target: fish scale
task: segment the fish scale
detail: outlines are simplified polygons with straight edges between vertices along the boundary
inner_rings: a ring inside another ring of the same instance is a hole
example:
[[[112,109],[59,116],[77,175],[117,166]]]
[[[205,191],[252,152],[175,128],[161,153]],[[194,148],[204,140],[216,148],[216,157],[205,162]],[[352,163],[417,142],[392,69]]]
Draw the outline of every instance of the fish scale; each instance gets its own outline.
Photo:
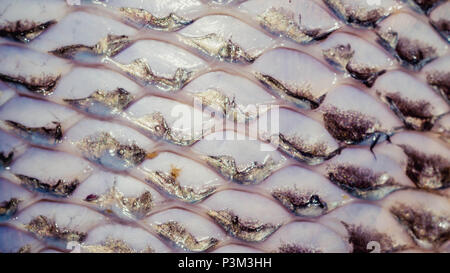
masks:
[[[450,67],[446,10],[450,6],[444,1],[286,0],[210,1],[192,0],[160,1],[114,0],[110,1],[6,0],[0,4],[0,204],[0,252],[134,252],[287,252],[308,253],[331,252],[450,252],[450,169],[448,80]]]

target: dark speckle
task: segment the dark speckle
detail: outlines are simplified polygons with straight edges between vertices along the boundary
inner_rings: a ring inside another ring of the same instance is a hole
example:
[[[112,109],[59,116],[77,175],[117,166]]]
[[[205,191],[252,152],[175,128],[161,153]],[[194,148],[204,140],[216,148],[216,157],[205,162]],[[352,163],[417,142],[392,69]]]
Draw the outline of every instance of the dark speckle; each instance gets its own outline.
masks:
[[[312,217],[319,216],[325,213],[328,209],[327,204],[316,194],[302,194],[298,192],[293,189],[288,189],[286,190],[275,190],[272,194],[272,196],[284,205],[284,206],[297,215],[304,216],[308,217],[308,216]]]
[[[369,168],[364,168],[348,165],[341,165],[339,166],[331,167],[328,172],[328,176],[330,180],[344,190],[356,197],[371,200],[377,200],[382,198],[393,191],[398,189],[402,186],[396,184],[394,179],[386,173],[376,173]]]
[[[282,253],[320,253],[321,251],[316,250],[297,245],[298,244],[283,244],[278,248],[277,252]]]
[[[437,3],[441,1],[442,0],[412,0],[426,13],[428,13]]]
[[[15,132],[18,135],[30,141],[37,142],[50,145],[58,143],[62,140],[63,136],[61,124],[58,122],[53,122],[54,126],[32,127],[28,127],[22,124],[10,120],[6,120],[5,123],[12,127]]]
[[[406,173],[409,178],[415,183],[417,187],[424,189],[437,189],[448,188],[450,185],[450,161],[438,155],[427,155],[416,150],[412,147],[407,145],[400,145],[400,146],[408,157]]]
[[[429,84],[439,90],[439,91],[447,101],[450,101],[450,72],[445,73],[443,72],[435,72],[427,74],[427,80],[428,84]]]
[[[323,116],[326,128],[331,135],[338,140],[346,142],[350,144],[354,143],[358,143],[363,141],[371,134],[375,132],[374,128],[375,122],[362,114],[358,112],[354,111],[348,111],[342,112],[337,110],[333,108],[326,112]]]
[[[350,74],[352,77],[363,82],[368,88],[372,87],[378,77],[382,75],[387,71],[385,70],[378,70],[366,67],[359,67],[354,65],[350,62],[346,65],[346,69]]]
[[[31,220],[26,227],[29,231],[34,233],[38,236],[47,239],[55,240],[65,242],[75,241],[81,243],[86,239],[87,235],[86,233],[67,229],[58,227],[58,225],[52,220],[44,216],[40,215]]]
[[[276,93],[282,98],[285,98],[295,103],[298,107],[306,109],[314,109],[318,108],[325,98],[326,94],[316,99],[307,89],[305,90],[300,89],[296,90],[295,88],[289,88],[284,84],[271,76],[258,73],[256,73],[257,79],[265,86]]]
[[[439,19],[441,20],[431,22],[433,25],[441,34],[446,40],[450,42],[450,20],[448,19]]]
[[[93,194],[89,194],[85,199],[85,201],[90,202],[97,200],[99,197],[98,195]]]
[[[92,46],[88,46],[80,44],[76,44],[74,45],[70,45],[58,48],[48,52],[56,56],[63,58],[69,59],[73,59],[76,54],[83,51],[88,52],[90,52],[93,48]]]
[[[10,151],[6,156],[3,152],[0,152],[0,168],[7,167],[11,164],[14,156],[14,152]]]
[[[342,222],[348,232],[348,241],[353,247],[353,253],[369,253],[373,251],[372,249],[368,248],[370,242],[375,242],[379,243],[381,248],[380,251],[383,252],[392,252],[396,250],[401,249],[401,247],[395,247],[392,239],[387,235],[371,229],[360,226],[351,225],[344,222]]]
[[[19,20],[15,22],[8,22],[7,24],[0,27],[0,37],[7,37],[12,39],[23,43],[27,43],[38,37],[41,34],[47,29],[56,23],[56,21],[52,20],[39,24],[34,22],[24,21]]]
[[[122,88],[118,88],[115,90],[110,92],[106,92],[102,90],[97,90],[89,96],[84,98],[74,99],[64,99],[64,101],[77,108],[88,113],[91,113],[102,116],[108,116],[120,113],[125,108],[129,105],[134,98],[129,92]]]
[[[399,58],[405,62],[417,68],[420,68],[431,60],[436,57],[436,51],[433,47],[429,46],[422,45],[419,41],[413,41],[404,38],[400,38],[397,44],[395,49],[397,53]]]
[[[347,16],[347,22],[351,24],[356,24],[365,27],[375,27],[378,21],[384,17],[382,13],[379,9],[376,9],[370,10],[366,12],[354,11],[354,10],[350,8],[346,10]]]
[[[252,242],[256,242],[263,241],[280,227],[280,225],[266,224],[262,224],[258,221],[252,220],[243,220],[241,219],[231,211],[227,210],[214,211],[209,209],[208,214],[217,223],[229,233],[234,236],[245,241]]]
[[[450,218],[436,215],[423,209],[414,209],[401,204],[391,207],[391,212],[396,216],[400,223],[406,226],[415,240],[420,241],[425,241],[434,245],[438,246],[447,241],[450,240]]]
[[[47,76],[40,78],[36,78],[32,77],[31,79],[26,79],[25,77],[19,76],[14,77],[4,74],[0,74],[0,80],[14,84],[17,84],[22,86],[34,93],[46,96],[51,95],[61,75],[55,76]]]
[[[60,179],[54,185],[47,183],[43,182],[38,179],[31,177],[23,175],[17,174],[17,178],[19,178],[23,186],[31,190],[45,193],[50,194],[57,197],[68,197],[73,193],[80,183],[76,179],[70,182],[66,182]]]
[[[382,8],[370,9],[359,8],[346,5],[339,0],[325,0],[324,2],[336,15],[349,24],[356,25],[362,27],[375,27],[378,21],[379,21],[386,16],[385,12]]]
[[[402,120],[408,130],[409,129],[423,131],[429,131],[433,126],[435,119],[430,112],[432,105],[428,102],[423,100],[417,101],[412,101],[407,99],[403,97],[398,93],[393,93],[391,94],[386,94],[385,97],[391,108],[396,114]]]
[[[8,219],[12,216],[17,212],[18,206],[21,201],[19,199],[15,198],[12,198],[8,201],[0,202],[0,220],[4,219]]]

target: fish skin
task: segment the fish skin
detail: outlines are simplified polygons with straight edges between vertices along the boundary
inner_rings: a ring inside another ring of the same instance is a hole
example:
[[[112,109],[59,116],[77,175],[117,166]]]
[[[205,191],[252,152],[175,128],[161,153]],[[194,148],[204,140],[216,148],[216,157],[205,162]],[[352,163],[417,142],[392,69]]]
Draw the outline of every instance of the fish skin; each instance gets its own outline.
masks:
[[[243,1],[163,0],[160,6],[150,1],[140,6],[131,1],[113,0],[100,6],[85,0],[76,7],[53,0],[42,1],[42,8],[34,10],[20,8],[31,4],[30,0],[5,1],[0,6],[0,58],[0,252],[66,252],[75,244],[82,252],[129,253],[167,252],[281,252],[285,253],[370,252],[372,243],[378,243],[381,252],[447,252],[450,239],[450,112],[448,75],[450,71],[448,27],[442,15],[449,5],[444,1],[409,1],[407,6],[391,0],[369,6],[366,1],[331,0],[323,1],[293,0],[269,0],[260,5],[254,0]],[[74,23],[85,18],[83,25],[93,27],[80,32]],[[251,131],[265,121],[269,127]],[[216,15],[218,8],[227,12]]]

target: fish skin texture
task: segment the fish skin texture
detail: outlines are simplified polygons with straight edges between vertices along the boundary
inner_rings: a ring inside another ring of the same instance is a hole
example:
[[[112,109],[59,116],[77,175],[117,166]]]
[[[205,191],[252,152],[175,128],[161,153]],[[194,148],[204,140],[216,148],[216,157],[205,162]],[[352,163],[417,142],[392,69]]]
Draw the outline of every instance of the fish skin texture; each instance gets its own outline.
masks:
[[[104,1],[20,0],[3,0],[0,6],[0,252],[85,252],[118,253],[183,252],[281,252],[285,253],[360,252],[450,252],[450,78],[449,21],[444,12],[450,7],[445,1],[252,0],[242,1],[167,0],[157,1],[117,0]]]

